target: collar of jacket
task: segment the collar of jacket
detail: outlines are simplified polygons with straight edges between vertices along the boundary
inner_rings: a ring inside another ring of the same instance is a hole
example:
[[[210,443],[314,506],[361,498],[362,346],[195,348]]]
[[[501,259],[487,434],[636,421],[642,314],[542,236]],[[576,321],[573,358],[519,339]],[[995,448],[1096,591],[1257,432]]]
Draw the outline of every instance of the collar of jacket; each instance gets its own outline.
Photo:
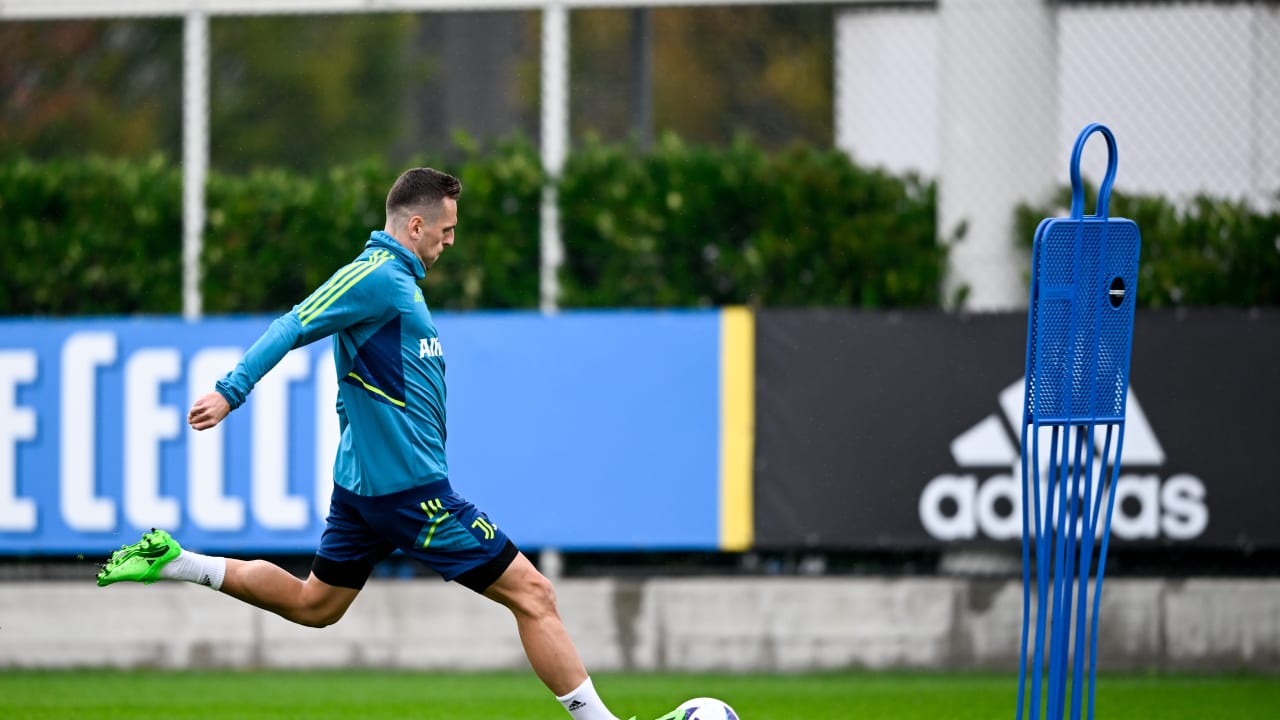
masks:
[[[369,240],[366,244],[365,248],[376,247],[389,250],[405,263],[416,279],[420,280],[425,277],[425,268],[419,258],[402,245],[393,237],[384,231],[378,230],[372,232]]]

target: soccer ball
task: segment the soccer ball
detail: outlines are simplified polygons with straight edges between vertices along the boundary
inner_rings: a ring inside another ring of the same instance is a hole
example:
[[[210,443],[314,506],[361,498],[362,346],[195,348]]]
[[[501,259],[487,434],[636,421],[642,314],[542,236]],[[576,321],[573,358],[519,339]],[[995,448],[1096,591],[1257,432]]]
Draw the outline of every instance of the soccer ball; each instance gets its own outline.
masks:
[[[707,697],[701,697],[688,700],[677,707],[677,711],[684,711],[684,716],[677,716],[682,720],[739,720],[738,715],[729,705],[718,699]]]

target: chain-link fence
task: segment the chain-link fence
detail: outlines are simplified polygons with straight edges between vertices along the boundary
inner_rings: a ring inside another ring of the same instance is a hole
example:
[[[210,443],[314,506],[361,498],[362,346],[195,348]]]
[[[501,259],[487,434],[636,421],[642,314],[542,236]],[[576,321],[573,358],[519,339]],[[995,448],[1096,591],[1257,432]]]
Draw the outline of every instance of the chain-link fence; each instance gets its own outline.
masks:
[[[1020,0],[942,0],[936,4],[907,4],[848,9],[836,19],[836,143],[859,159],[896,170],[914,170],[939,179],[940,227],[946,230],[964,225],[968,233],[953,253],[954,286],[967,285],[972,308],[1015,306],[1026,300],[1012,233],[1011,209],[1019,202],[1045,202],[1067,179],[1067,164],[1077,133],[1090,122],[1103,122],[1117,134],[1120,158],[1117,188],[1127,193],[1162,195],[1181,202],[1199,193],[1269,207],[1280,202],[1280,2],[1047,2]],[[1100,179],[1106,160],[1103,143],[1090,143],[1082,164],[1086,178]]]
[[[835,58],[838,89],[837,143],[860,158],[899,170],[912,169],[934,176],[941,170],[942,64],[956,61],[942,54],[943,21],[966,25],[960,32],[980,40],[977,47],[995,55],[1011,41],[984,27],[991,15],[1018,16],[1047,14],[1056,32],[1051,81],[1056,84],[1055,159],[1067,158],[1078,131],[1090,122],[1106,122],[1122,141],[1124,185],[1127,191],[1184,196],[1201,192],[1271,204],[1280,190],[1280,2],[1220,2],[1064,3],[1044,5],[1023,0],[952,0],[936,6],[915,4],[843,11],[837,22],[839,55]],[[972,79],[971,103],[1010,102],[999,110],[1019,124],[1029,111],[1020,97],[1003,97],[1002,76]],[[1018,75],[1041,72],[1025,56],[1012,58]],[[1003,140],[988,128],[972,128],[992,145]],[[945,6],[958,6],[948,19]]]
[[[1059,76],[1060,98],[1059,150],[1065,152],[1081,127],[1093,120],[1105,121],[1125,140],[1123,166],[1126,190],[1179,197],[1199,193],[1246,199],[1262,205],[1274,201],[1280,188],[1280,3],[1064,5],[1059,14],[1060,42]]]

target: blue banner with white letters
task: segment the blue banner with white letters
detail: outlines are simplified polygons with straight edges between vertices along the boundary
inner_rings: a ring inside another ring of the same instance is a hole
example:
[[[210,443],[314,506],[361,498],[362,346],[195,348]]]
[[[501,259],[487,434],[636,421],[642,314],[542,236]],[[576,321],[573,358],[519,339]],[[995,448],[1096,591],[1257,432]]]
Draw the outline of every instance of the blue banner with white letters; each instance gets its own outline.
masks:
[[[186,412],[194,398],[209,391],[269,324],[269,316],[186,320],[170,319],[0,320],[0,555],[59,555],[106,552],[154,526],[169,529],[188,547],[214,553],[310,553],[318,542],[327,508],[338,429],[334,406],[336,388],[330,342],[324,340],[291,352],[220,427],[199,433],[186,426]],[[447,364],[450,472],[455,489],[481,507],[522,546],[579,549],[716,548],[719,494],[719,313],[715,311],[669,312],[473,313],[435,315]]]

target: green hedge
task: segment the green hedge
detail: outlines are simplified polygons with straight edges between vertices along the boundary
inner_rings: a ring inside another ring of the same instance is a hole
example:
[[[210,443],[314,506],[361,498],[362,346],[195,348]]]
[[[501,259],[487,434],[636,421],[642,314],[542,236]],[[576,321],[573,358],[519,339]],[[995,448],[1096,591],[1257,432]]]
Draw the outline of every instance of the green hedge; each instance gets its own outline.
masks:
[[[174,314],[181,312],[181,170],[157,157],[142,163],[100,159],[35,163],[23,160],[0,164],[0,262],[6,278],[0,294],[0,315]],[[290,307],[358,253],[371,230],[383,227],[385,193],[398,172],[375,161],[331,169],[321,177],[302,176],[278,170],[258,170],[246,176],[209,175],[202,290],[206,313],[278,312]],[[526,142],[512,140],[488,155],[466,146],[446,165],[464,180],[464,200],[458,243],[425,282],[435,306],[459,309],[536,307],[538,301],[539,209],[543,177],[537,152]]]
[[[570,157],[559,187],[566,261],[560,277],[564,307],[682,307],[714,305],[900,307],[937,306],[949,240],[937,237],[934,184],[859,167],[842,152],[801,147],[770,154],[743,140],[721,150],[687,146],[667,136],[651,152],[590,142]],[[181,311],[181,175],[176,165],[157,157],[140,162],[87,159],[36,163],[19,159],[0,164],[0,258],[6,279],[0,293],[0,315],[174,314]],[[211,313],[278,312],[288,308],[354,255],[371,229],[382,227],[385,190],[398,170],[372,161],[339,167],[317,177],[264,169],[244,176],[210,175],[203,280],[204,308]],[[1182,206],[1162,198],[1113,194],[1111,213],[1137,221],[1144,239],[1139,301],[1144,307],[1280,305],[1280,212],[1260,212],[1243,203],[1201,196]],[[536,308],[539,282],[539,205],[544,179],[535,147],[517,138],[483,151],[462,139],[451,158],[414,158],[411,164],[435,164],[458,173],[465,185],[457,243],[424,281],[434,308]],[[1062,210],[1023,207],[1018,210],[1018,236],[1029,245],[1037,221]]]
[[[297,302],[360,251],[371,230],[383,228],[385,195],[397,172],[376,161],[333,169],[319,177],[296,176],[279,170],[257,171],[245,177],[211,176],[208,183],[208,221],[205,242],[203,293],[206,312],[219,313],[284,310]],[[513,141],[485,156],[472,149],[447,165],[464,183],[456,244],[424,280],[432,306],[458,309],[535,307],[538,300],[539,206],[543,177],[537,152],[528,143]],[[420,158],[417,162],[445,167],[446,163]]]
[[[561,273],[562,305],[680,307],[727,304],[889,307],[936,305],[946,249],[936,239],[933,184],[856,167],[842,152],[799,148],[771,155],[743,140],[724,151],[688,146],[666,137],[652,153],[591,143],[570,158],[560,186],[561,221],[568,259]],[[82,315],[181,312],[181,179],[179,169],[157,157],[142,163],[104,160],[0,163],[0,255],[6,269],[6,292],[0,294],[0,314]],[[208,178],[203,291],[204,309],[211,313],[278,312],[291,306],[357,253],[370,230],[382,227],[385,192],[398,170],[373,161],[334,168],[323,175],[303,176],[280,170],[259,170],[244,176],[213,174]],[[424,281],[434,307],[454,309],[538,307],[540,203],[544,178],[536,148],[517,138],[483,151],[463,138],[451,158],[414,158],[410,164],[435,164],[458,174],[464,186],[457,243]]]
[[[1188,306],[1228,306],[1247,307],[1280,305],[1280,211],[1265,212],[1251,207],[1246,203],[1201,195],[1180,206],[1163,197],[1134,195],[1112,192],[1109,216],[1129,218],[1138,225],[1142,238],[1138,299],[1139,306],[1153,308]],[[1038,222],[1045,217],[1067,215],[1071,197],[1069,186],[1059,189],[1056,209],[1021,206],[1017,212],[1018,234],[1030,247]],[[1096,198],[1096,187],[1087,187],[1085,198]]]
[[[651,152],[590,142],[570,157],[559,187],[566,261],[560,277],[564,307],[683,307],[711,305],[901,307],[937,306],[949,241],[937,237],[934,184],[857,166],[841,152],[801,147],[770,154],[743,140],[725,149],[693,148],[667,136]],[[37,163],[19,159],[0,164],[0,256],[6,282],[0,290],[0,315],[173,314],[181,311],[181,176],[178,167],[158,156],[141,162],[89,159]],[[398,170],[370,160],[309,177],[278,170],[209,177],[203,289],[205,311],[212,313],[279,312],[291,306],[355,254],[371,229],[382,227],[385,190]],[[1110,213],[1137,221],[1144,238],[1139,300],[1142,307],[1280,305],[1280,211],[1262,212],[1239,202],[1200,196],[1181,206],[1163,198],[1114,193]],[[414,158],[411,164],[435,164],[458,173],[465,185],[457,243],[424,281],[434,308],[536,308],[539,282],[539,202],[545,178],[534,146],[518,138],[482,151],[463,139],[451,158]],[[1018,237],[1029,244],[1039,220],[1062,209],[1022,207],[1018,212]],[[1069,203],[1069,191],[1062,190],[1059,208]]]
[[[0,264],[4,278],[0,294],[0,314],[88,315],[93,314],[171,313],[181,311],[181,180],[179,170],[158,157],[137,164],[97,159],[40,163],[18,160],[0,164]]]
[[[855,165],[842,151],[797,147],[771,156],[744,140],[722,150],[688,147],[668,135],[651,154],[592,143],[569,158],[561,188],[562,224],[567,254],[561,297],[568,306],[671,306],[749,304],[765,306],[855,306],[868,308],[936,305],[947,254],[936,233],[934,186],[911,176],[901,178]]]

